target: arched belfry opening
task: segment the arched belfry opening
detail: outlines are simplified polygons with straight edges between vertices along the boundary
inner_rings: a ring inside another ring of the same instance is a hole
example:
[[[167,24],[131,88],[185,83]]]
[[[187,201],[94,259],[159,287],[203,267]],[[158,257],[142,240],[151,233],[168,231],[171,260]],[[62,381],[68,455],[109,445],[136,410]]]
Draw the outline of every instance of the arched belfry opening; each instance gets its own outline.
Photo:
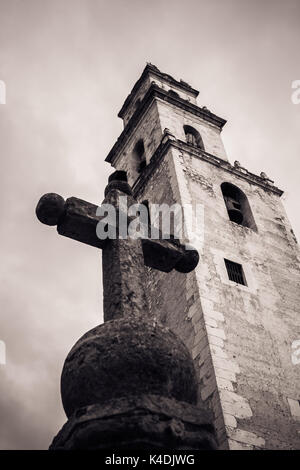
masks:
[[[145,154],[144,143],[142,139],[138,140],[134,147],[133,152],[133,170],[138,174],[140,174],[146,166],[146,158]]]
[[[183,127],[184,129],[186,140],[187,144],[188,144],[194,147],[204,150],[204,147],[202,139],[200,134],[197,130],[192,127],[188,125],[184,125]]]
[[[253,230],[257,231],[257,227],[252,213],[251,208],[246,195],[236,186],[227,182],[221,183],[221,188],[227,210],[229,218],[231,221],[243,226],[250,228]]]

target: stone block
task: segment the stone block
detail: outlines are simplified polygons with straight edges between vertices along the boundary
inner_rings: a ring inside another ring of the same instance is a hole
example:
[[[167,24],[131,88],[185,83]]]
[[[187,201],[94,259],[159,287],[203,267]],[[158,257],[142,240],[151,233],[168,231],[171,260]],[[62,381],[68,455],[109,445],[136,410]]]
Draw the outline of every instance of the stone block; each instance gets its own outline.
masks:
[[[233,415],[226,413],[224,413],[224,419],[225,425],[230,427],[235,428],[237,427],[237,423],[236,419]]]
[[[256,435],[255,433],[240,429],[236,429],[228,428],[227,430],[228,434],[231,439],[245,444],[250,445],[257,447],[264,447],[265,443],[265,439],[261,438],[261,437]]]
[[[218,388],[221,389],[231,391],[233,391],[233,386],[231,382],[231,381],[228,380],[223,378],[217,377],[216,376],[216,380]]]
[[[215,328],[208,325],[207,326],[207,333],[213,336],[219,337],[220,338],[224,340],[226,339],[226,336],[224,330],[220,328]]]

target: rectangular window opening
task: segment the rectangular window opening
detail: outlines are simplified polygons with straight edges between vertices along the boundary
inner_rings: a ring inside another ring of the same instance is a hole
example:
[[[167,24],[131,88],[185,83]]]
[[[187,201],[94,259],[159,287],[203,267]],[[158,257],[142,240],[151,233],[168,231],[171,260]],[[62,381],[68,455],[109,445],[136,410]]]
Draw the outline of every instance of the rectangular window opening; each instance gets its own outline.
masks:
[[[243,270],[242,265],[231,261],[230,260],[224,259],[228,275],[229,280],[230,280],[236,283],[247,286],[246,280],[245,277]]]

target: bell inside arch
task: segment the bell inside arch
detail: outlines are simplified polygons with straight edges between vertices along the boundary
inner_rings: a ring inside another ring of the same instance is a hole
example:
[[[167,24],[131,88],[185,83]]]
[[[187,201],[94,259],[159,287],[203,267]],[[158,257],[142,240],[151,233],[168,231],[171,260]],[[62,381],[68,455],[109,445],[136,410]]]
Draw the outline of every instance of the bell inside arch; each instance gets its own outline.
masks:
[[[242,224],[243,220],[243,214],[241,210],[241,205],[238,201],[231,197],[227,197],[226,200],[226,204],[230,220],[239,224]]]

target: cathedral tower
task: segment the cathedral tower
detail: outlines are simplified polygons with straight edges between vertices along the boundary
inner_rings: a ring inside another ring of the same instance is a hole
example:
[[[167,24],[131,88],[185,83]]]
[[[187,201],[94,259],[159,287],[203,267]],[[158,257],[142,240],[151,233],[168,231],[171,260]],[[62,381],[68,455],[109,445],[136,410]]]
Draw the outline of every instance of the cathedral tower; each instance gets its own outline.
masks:
[[[282,193],[263,172],[258,176],[249,172],[237,162],[230,165],[220,135],[226,121],[195,102],[199,92],[182,80],[178,81],[148,64],[118,113],[124,122],[124,129],[106,159],[116,170],[126,170],[136,198],[150,204],[188,204],[201,209],[203,218],[191,243],[199,250],[200,260],[195,271],[185,275],[175,271],[167,274],[148,267],[146,291],[151,315],[157,316],[183,340],[193,357],[198,379],[198,404],[212,410],[220,449],[300,449],[299,355],[300,335],[300,270],[298,246],[280,199]],[[187,228],[183,242],[188,242],[193,229],[186,220]]]

